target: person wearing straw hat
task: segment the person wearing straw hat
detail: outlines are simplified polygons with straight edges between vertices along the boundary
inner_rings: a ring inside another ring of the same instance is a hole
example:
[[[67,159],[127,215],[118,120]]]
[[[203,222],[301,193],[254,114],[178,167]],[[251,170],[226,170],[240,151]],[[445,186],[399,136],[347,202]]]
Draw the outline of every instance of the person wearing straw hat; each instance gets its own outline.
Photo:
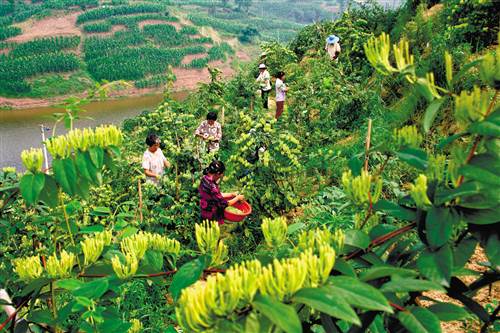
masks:
[[[335,35],[330,35],[326,40],[325,50],[326,50],[329,55],[331,60],[337,60],[339,53],[340,55],[341,50],[340,43],[339,44],[340,38]]]
[[[261,92],[261,96],[264,108],[268,110],[268,97],[271,90],[271,86],[270,81],[271,78],[269,72],[268,72],[265,64],[261,63],[259,66],[259,75],[255,81],[259,83],[259,87]]]

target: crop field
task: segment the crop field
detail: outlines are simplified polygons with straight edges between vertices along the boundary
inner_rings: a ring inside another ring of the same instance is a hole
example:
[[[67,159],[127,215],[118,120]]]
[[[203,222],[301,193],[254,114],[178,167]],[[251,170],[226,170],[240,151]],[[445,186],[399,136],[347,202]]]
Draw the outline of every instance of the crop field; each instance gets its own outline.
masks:
[[[231,78],[223,78],[218,68],[197,69],[238,53],[233,40],[200,44],[192,42],[204,28],[184,28],[187,12],[179,16],[179,27],[156,23],[140,24],[106,35],[102,33],[1,45],[12,50],[0,58],[2,74],[32,78],[11,89],[27,89],[38,73],[50,73],[50,81],[60,81],[62,73],[86,71],[101,81],[84,95],[66,99],[53,117],[52,133],[40,146],[21,151],[22,170],[6,165],[0,168],[0,299],[0,331],[115,333],[165,332],[170,333],[459,333],[496,333],[500,331],[500,195],[500,36],[497,4],[493,1],[440,0],[429,2],[410,1],[392,11],[373,4],[354,7],[337,19],[313,23],[300,29],[290,43],[264,42],[252,66],[242,66]],[[82,110],[87,103],[104,98],[119,83],[104,80],[132,80],[139,89],[162,85],[162,100],[153,110],[146,110],[118,125],[82,126]],[[176,72],[192,71],[196,74],[206,70],[210,77],[181,101],[172,98]],[[285,97],[283,113],[279,113],[274,90],[264,102],[254,64],[265,62],[274,88]],[[82,26],[133,11],[125,1],[112,1],[114,7],[86,15]],[[211,10],[214,3],[243,13],[250,2],[185,0],[183,4]],[[334,30],[342,43],[341,54],[329,54],[324,41]],[[141,10],[156,10],[166,4],[156,1],[150,6],[140,5]],[[215,117],[216,134],[204,131]],[[157,157],[159,166],[151,166],[151,156]],[[215,15],[211,20],[227,20]]]
[[[138,81],[137,86],[159,86],[164,80],[158,79],[166,70],[169,65],[179,67],[185,55],[207,52],[206,60],[190,68],[204,68],[210,61],[224,59],[235,53],[228,45],[208,47],[214,41],[209,37],[200,35],[197,27],[180,25],[178,18],[170,14],[170,8],[164,3],[136,3],[124,1],[113,1],[110,6],[101,6],[95,1],[60,1],[47,3],[37,3],[29,7],[17,2],[15,6],[5,5],[0,6],[0,43],[3,50],[0,54],[0,95],[9,96],[29,96],[31,91],[30,80],[35,77],[78,70],[87,71],[94,81],[121,80]],[[82,36],[70,35],[37,38],[23,42],[9,42],[8,39],[22,34],[22,29],[12,24],[30,19],[38,19],[53,11],[67,6],[77,9],[85,8],[85,11],[77,15],[75,25],[82,32]],[[51,65],[35,65],[41,59],[48,61]],[[59,61],[63,62],[59,65],[53,65]],[[117,31],[113,27],[121,27]]]

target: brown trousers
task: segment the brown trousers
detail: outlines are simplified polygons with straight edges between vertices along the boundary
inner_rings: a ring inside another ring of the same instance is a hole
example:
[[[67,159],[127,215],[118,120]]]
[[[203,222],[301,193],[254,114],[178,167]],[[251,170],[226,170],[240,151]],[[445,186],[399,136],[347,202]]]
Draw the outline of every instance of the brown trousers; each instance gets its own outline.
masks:
[[[275,118],[278,119],[281,115],[284,109],[284,101],[276,101],[276,114]]]

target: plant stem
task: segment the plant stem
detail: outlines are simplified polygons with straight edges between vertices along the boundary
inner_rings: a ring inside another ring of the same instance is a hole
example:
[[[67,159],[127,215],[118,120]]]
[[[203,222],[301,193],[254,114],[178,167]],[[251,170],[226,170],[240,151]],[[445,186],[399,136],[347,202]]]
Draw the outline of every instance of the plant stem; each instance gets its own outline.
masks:
[[[69,218],[66,209],[63,199],[61,190],[59,190],[59,195],[60,203],[63,213],[65,219],[66,225],[70,238],[71,242],[74,247],[76,247],[76,245],[71,229],[69,222]],[[81,271],[81,264],[77,255],[76,258],[78,266],[80,269]]]
[[[51,306],[54,319],[57,319],[57,308],[54,289],[53,283],[55,282],[51,281],[50,284],[51,302]],[[60,332],[60,331],[56,324],[55,328],[55,332],[57,333]]]
[[[474,141],[473,147],[471,149],[466,159],[464,164],[468,164],[474,156],[475,153],[482,137],[481,135],[477,135]],[[484,117],[486,118],[491,112],[492,111],[499,93],[499,90],[496,90],[493,98]],[[460,177],[458,181],[457,186],[458,187],[462,184],[464,180],[464,176],[460,174]]]

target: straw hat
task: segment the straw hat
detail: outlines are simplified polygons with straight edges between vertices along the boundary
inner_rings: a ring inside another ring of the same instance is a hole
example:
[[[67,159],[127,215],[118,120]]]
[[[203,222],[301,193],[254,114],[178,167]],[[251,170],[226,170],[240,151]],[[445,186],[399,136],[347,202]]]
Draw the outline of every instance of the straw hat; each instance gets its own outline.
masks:
[[[262,63],[261,63],[258,68],[261,69],[266,69],[266,65]]]

